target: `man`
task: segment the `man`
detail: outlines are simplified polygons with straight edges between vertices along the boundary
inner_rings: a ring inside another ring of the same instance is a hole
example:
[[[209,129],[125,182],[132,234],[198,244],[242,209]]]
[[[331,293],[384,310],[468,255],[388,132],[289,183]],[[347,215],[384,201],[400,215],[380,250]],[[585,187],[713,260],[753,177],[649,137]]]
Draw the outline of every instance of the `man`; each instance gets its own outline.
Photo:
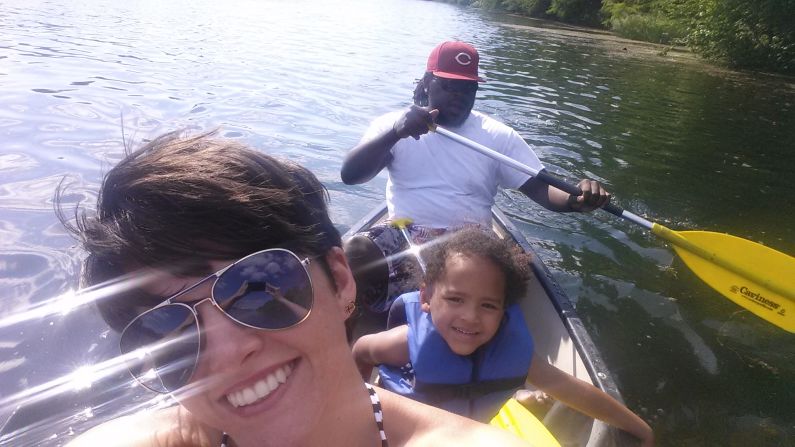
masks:
[[[491,209],[498,187],[517,189],[547,209],[560,212],[590,212],[608,203],[610,195],[598,182],[586,179],[579,182],[582,196],[573,196],[435,133],[429,133],[429,125],[435,123],[540,171],[544,168],[536,154],[513,129],[479,112],[472,111],[479,82],[485,82],[478,75],[479,54],[473,46],[459,41],[446,41],[434,48],[429,57],[426,71],[414,92],[414,104],[409,110],[389,113],[374,120],[358,145],[349,152],[340,171],[346,185],[367,182],[386,166],[389,174],[386,190],[389,218],[410,218],[413,223],[409,234],[422,240],[432,238],[449,228],[469,224],[489,226]],[[355,273],[361,302],[376,311],[383,311],[400,291],[400,282],[408,282],[402,260],[383,262],[403,250],[406,244],[398,230],[388,225],[375,228],[348,241],[345,249]]]

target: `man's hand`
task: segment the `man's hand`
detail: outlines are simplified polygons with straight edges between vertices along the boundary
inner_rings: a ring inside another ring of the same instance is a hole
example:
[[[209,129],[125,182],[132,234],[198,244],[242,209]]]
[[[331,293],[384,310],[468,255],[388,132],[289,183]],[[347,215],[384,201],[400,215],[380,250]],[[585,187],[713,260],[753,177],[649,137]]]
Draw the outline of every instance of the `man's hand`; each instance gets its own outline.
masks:
[[[583,212],[589,212],[602,207],[609,202],[611,195],[601,184],[594,180],[584,179],[578,183],[578,187],[582,190],[583,194],[579,196],[570,195],[567,202],[572,211]]]
[[[414,105],[412,105],[410,109],[405,113],[394,123],[393,128],[396,135],[402,139],[410,136],[417,140],[421,137],[420,136],[429,132],[430,128],[439,112],[435,109],[431,110]]]

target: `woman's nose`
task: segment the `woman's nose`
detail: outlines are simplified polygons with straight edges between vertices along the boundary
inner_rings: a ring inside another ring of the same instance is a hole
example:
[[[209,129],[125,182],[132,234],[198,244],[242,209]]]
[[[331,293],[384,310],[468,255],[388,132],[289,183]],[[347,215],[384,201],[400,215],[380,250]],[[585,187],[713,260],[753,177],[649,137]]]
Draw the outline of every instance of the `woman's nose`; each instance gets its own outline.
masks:
[[[199,314],[204,335],[204,348],[201,355],[207,360],[212,369],[217,371],[221,368],[234,368],[243,363],[251,356],[264,347],[264,340],[263,332],[242,325],[234,321],[212,302],[208,301],[196,307]]]

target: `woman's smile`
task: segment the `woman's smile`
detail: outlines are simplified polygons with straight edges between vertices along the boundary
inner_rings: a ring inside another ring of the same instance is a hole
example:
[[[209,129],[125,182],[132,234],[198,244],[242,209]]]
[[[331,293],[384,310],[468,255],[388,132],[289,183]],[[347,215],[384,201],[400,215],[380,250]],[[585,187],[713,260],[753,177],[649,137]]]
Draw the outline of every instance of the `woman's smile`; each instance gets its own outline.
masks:
[[[248,406],[265,398],[287,381],[292,372],[292,366],[288,363],[278,368],[274,371],[250,386],[245,387],[227,394],[226,397],[230,404],[236,407]]]

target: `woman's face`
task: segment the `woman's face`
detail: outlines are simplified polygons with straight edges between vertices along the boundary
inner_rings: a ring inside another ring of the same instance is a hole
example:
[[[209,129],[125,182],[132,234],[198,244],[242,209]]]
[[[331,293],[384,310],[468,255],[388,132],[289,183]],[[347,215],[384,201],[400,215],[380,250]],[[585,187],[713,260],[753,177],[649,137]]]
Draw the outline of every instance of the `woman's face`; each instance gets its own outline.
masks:
[[[333,278],[329,277],[316,260],[308,267],[314,290],[314,303],[310,314],[302,323],[287,329],[271,331],[248,328],[234,322],[208,301],[197,306],[202,334],[203,347],[190,384],[175,394],[180,403],[201,422],[228,433],[241,444],[261,442],[265,438],[280,445],[288,445],[312,429],[326,408],[329,392],[339,381],[335,375],[339,362],[350,356],[343,323],[347,316],[346,305],[355,297],[355,286],[342,250],[334,247],[326,256]],[[151,286],[149,291],[167,297],[193,284],[203,278],[184,278],[163,274],[163,280]],[[199,300],[210,296],[211,280],[179,299],[186,301]],[[218,270],[228,265],[230,261],[218,261],[211,265]]]

